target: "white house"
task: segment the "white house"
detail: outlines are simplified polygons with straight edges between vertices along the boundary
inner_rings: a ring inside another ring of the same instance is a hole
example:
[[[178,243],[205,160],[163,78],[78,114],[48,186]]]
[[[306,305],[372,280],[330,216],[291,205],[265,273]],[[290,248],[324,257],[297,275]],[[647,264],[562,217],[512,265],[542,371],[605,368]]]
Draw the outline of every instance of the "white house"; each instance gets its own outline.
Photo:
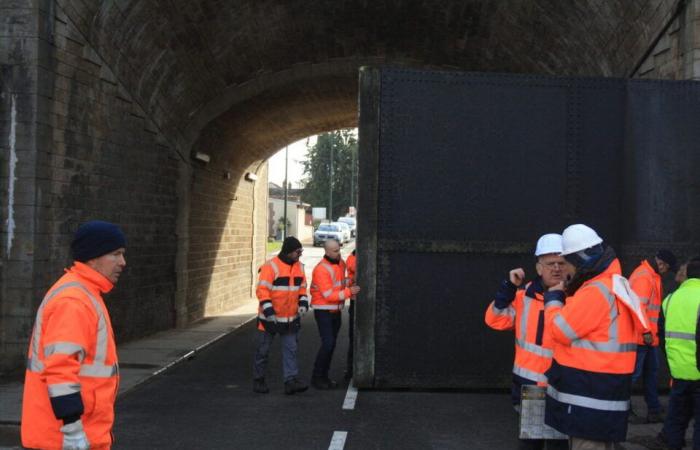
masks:
[[[311,214],[307,214],[307,209],[310,210],[311,205],[303,203],[287,200],[287,218],[289,226],[287,233],[288,236],[295,236],[303,243],[312,243],[313,239],[313,222]],[[280,239],[282,235],[280,225],[282,223],[284,215],[284,200],[272,197],[269,197],[269,225],[270,223],[269,235]]]

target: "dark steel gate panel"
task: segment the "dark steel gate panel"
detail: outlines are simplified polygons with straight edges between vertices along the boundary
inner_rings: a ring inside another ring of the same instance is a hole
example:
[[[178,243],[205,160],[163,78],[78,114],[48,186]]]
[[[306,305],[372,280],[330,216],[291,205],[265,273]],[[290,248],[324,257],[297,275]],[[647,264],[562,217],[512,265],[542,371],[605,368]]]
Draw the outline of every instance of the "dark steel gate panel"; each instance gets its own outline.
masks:
[[[391,69],[362,69],[360,80],[360,182],[358,250],[359,283],[364,289],[358,301],[355,378],[358,385],[366,387],[478,388],[508,385],[513,353],[513,334],[490,331],[484,324],[484,313],[498,283],[509,268],[523,266],[531,276],[534,272],[533,244],[540,234],[559,231],[576,220],[591,224],[615,247],[622,243],[623,196],[636,195],[624,189],[623,162],[626,131],[630,129],[628,87],[626,80],[472,74]]]

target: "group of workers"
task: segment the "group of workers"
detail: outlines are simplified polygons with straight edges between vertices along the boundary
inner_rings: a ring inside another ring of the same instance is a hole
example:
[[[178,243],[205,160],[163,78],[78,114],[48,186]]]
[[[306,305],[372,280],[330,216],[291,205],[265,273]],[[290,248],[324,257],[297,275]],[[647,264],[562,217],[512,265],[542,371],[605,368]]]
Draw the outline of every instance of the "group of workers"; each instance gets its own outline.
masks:
[[[632,383],[643,376],[645,399],[648,410],[645,422],[664,422],[663,429],[652,444],[659,448],[682,449],[689,421],[696,417],[693,448],[700,449],[700,364],[698,353],[700,309],[700,257],[690,258],[677,272],[678,289],[664,298],[662,277],[675,270],[676,259],[671,251],[660,249],[653,258],[643,260],[627,279],[622,276],[621,265],[614,252],[592,228],[582,224],[568,226],[561,234],[545,234],[538,240],[535,251],[537,277],[526,283],[523,268],[512,269],[499,287],[485,314],[486,324],[495,330],[515,330],[515,360],[513,366],[512,401],[517,412],[522,414],[520,394],[523,385],[538,385],[546,389],[544,423],[569,437],[568,441],[552,439],[520,439],[520,449],[565,448],[580,450],[617,448],[626,439]],[[658,346],[664,347],[672,378],[668,410],[664,420],[657,393]]]
[[[125,267],[126,236],[117,225],[102,221],[91,221],[80,225],[73,238],[71,248],[74,263],[48,291],[38,309],[28,352],[22,406],[21,437],[24,448],[74,450],[109,449],[113,442],[114,404],[117,395],[119,376],[116,347],[109,314],[102,296],[112,290]],[[254,365],[254,391],[260,393],[270,392],[264,378],[269,349],[275,335],[279,334],[282,341],[285,394],[304,392],[308,387],[298,379],[299,372],[296,357],[300,317],[313,308],[322,343],[315,361],[311,383],[317,389],[331,389],[338,384],[327,376],[341,323],[341,312],[346,301],[352,302],[360,289],[355,283],[355,254],[350,255],[346,264],[341,257],[339,242],[326,241],[324,257],[313,271],[310,302],[303,266],[299,260],[303,250],[301,243],[293,236],[285,240],[278,256],[266,262],[260,269],[257,293],[259,299],[258,342]],[[351,340],[346,378],[352,374],[352,344]]]
[[[613,249],[590,227],[575,223],[559,234],[546,234],[538,240],[535,252],[537,277],[526,283],[523,268],[512,269],[502,282],[486,312],[485,323],[497,330],[515,330],[512,400],[518,412],[522,385],[538,385],[546,389],[545,424],[568,436],[570,440],[520,440],[522,448],[612,449],[626,439],[632,382],[643,376],[648,423],[663,420],[657,393],[658,347],[664,348],[673,381],[663,428],[656,441],[660,448],[681,449],[690,419],[696,419],[692,447],[700,450],[700,361],[698,357],[700,332],[700,257],[693,257],[679,268],[676,279],[681,285],[664,299],[662,277],[675,268],[675,256],[664,249],[638,266],[627,279],[621,276],[621,266]],[[77,450],[110,448],[113,440],[111,431],[119,376],[115,342],[107,308],[101,296],[113,289],[125,267],[126,237],[119,227],[108,222],[92,221],[79,226],[71,245],[74,263],[48,291],[37,312],[27,358],[21,421],[22,444],[28,448]],[[329,369],[341,323],[341,309],[361,291],[355,282],[355,251],[343,262],[338,241],[326,240],[324,257],[313,270],[309,299],[304,268],[299,259],[304,249],[295,237],[286,238],[279,255],[266,262],[260,269],[256,293],[259,301],[257,348],[255,353],[253,390],[258,393],[270,392],[264,376],[273,337],[279,333],[282,343],[284,387],[285,394],[301,393],[309,387],[299,379],[297,348],[301,317],[312,308],[322,343],[316,356],[310,384],[319,389],[331,389],[338,384],[329,378]],[[352,341],[351,337],[346,378],[352,374]]]
[[[346,301],[350,301],[350,345],[348,353],[348,364],[345,377],[350,379],[352,371],[352,318],[354,299],[360,288],[355,282],[355,252],[348,256],[347,264],[341,257],[339,241],[325,240],[323,257],[314,269],[310,289],[311,301],[307,294],[307,284],[303,265],[299,260],[303,250],[302,244],[294,237],[286,237],[278,255],[265,263],[260,270],[256,294],[259,301],[257,348],[255,353],[253,391],[257,393],[269,393],[269,388],[265,380],[266,369],[270,347],[275,335],[279,333],[282,344],[284,391],[289,395],[305,391],[309,387],[299,379],[299,369],[297,359],[298,336],[301,325],[301,317],[312,308],[322,343],[315,358],[311,383],[316,389],[333,389],[339,384],[329,377],[330,366],[342,320],[341,312]]]

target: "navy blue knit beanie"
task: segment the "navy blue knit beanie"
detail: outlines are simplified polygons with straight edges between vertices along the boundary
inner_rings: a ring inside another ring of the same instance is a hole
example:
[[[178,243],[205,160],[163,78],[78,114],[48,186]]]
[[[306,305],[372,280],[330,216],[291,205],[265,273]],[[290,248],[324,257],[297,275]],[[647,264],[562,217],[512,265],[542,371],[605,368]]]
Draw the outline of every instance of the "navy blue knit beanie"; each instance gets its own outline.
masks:
[[[72,256],[75,261],[84,262],[101,256],[121,248],[126,248],[126,239],[124,234],[118,226],[108,222],[100,221],[90,221],[81,225],[76,232],[71,245]]]
[[[296,238],[292,236],[288,236],[283,242],[282,248],[279,254],[282,255],[286,255],[302,247],[301,242]]]
[[[665,249],[661,249],[657,251],[655,256],[665,262],[669,265],[671,270],[674,271],[676,270],[677,259],[675,255],[669,250]]]

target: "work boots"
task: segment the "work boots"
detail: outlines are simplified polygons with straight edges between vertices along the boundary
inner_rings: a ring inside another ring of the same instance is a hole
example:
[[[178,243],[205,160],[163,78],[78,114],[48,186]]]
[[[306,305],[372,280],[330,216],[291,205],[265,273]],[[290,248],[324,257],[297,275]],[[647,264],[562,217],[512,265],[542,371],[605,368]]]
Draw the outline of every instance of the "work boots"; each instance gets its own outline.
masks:
[[[322,390],[327,390],[336,388],[338,385],[338,383],[328,378],[320,377],[313,377],[311,381],[312,386],[317,389]]]
[[[290,395],[306,391],[309,387],[295,378],[285,382],[285,394]]]
[[[652,423],[663,423],[665,419],[665,415],[663,412],[659,411],[660,412],[649,412],[647,415],[646,422],[651,424]]]
[[[264,378],[256,378],[258,379],[254,379],[253,390],[253,392],[258,393],[269,393],[269,389],[266,383]]]

